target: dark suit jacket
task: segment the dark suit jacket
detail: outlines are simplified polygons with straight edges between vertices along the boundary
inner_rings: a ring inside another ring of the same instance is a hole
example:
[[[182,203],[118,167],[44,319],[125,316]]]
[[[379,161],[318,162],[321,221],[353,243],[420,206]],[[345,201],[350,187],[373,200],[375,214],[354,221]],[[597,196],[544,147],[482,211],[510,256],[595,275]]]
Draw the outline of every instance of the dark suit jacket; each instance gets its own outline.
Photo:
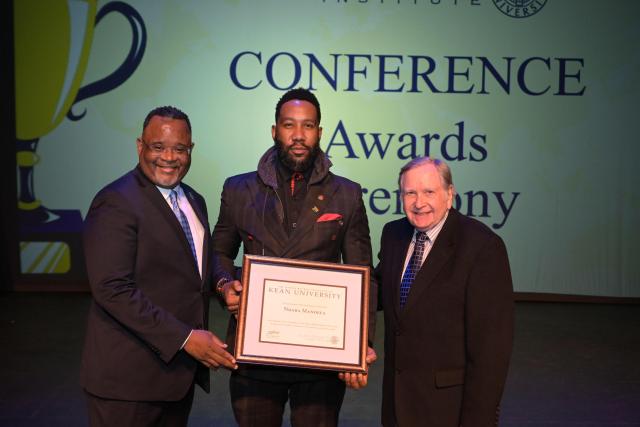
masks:
[[[235,176],[226,180],[223,190],[219,217],[213,233],[213,249],[216,255],[214,274],[214,283],[223,278],[239,278],[234,267],[234,261],[242,243],[245,254],[262,255],[298,259],[370,266],[372,258],[368,224],[360,186],[350,180],[329,173],[330,161],[321,153],[317,157],[308,187],[308,191],[295,230],[288,236],[283,226],[284,208],[276,192],[277,185],[275,148],[270,148],[259,162],[258,171]],[[308,380],[317,379],[319,375],[337,377],[335,372],[321,374],[307,370],[240,365],[239,374],[267,380]],[[374,283],[370,292],[373,296],[370,321],[371,337],[374,332],[377,289]],[[235,341],[236,320],[232,315],[230,319],[227,342],[233,348]],[[339,213],[343,219],[324,222],[315,221],[325,213]]]
[[[494,425],[507,373],[513,338],[513,309],[512,282],[506,249],[502,239],[479,221],[466,217],[451,209],[443,227],[411,288],[405,307],[399,308],[399,289],[405,258],[414,230],[406,218],[387,223],[382,232],[380,259],[376,272],[381,289],[385,323],[385,342],[382,419],[384,425],[439,427],[482,427]]]
[[[138,401],[174,401],[183,398],[196,377],[198,383],[208,392],[209,384],[208,370],[180,348],[192,329],[206,328],[208,307],[205,297],[210,286],[209,271],[210,242],[206,206],[202,197],[185,184],[181,185],[205,230],[203,254],[203,281],[198,273],[189,245],[177,218],[155,185],[146,178],[140,169],[136,168],[100,191],[93,201],[85,221],[84,244],[87,268],[93,299],[88,316],[87,330],[81,369],[81,384],[89,393],[105,398]]]

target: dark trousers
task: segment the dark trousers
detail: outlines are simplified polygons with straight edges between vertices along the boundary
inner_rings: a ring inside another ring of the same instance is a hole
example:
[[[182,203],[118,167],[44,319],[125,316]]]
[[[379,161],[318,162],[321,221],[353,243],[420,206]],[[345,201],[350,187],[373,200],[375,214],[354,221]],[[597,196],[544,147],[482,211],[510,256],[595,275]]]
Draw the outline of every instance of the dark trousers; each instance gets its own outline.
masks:
[[[89,417],[89,426],[95,427],[186,427],[194,396],[194,386],[192,385],[185,397],[178,401],[129,401],[106,399],[93,395],[85,391],[87,401]]]
[[[282,425],[285,403],[289,400],[291,416],[291,426],[296,427],[334,427],[338,425],[338,419],[345,392],[345,384],[337,378],[337,373],[335,379],[330,378],[317,381],[303,382],[272,382],[257,380],[233,373],[230,380],[230,391],[233,410],[236,421],[240,427],[278,427]]]

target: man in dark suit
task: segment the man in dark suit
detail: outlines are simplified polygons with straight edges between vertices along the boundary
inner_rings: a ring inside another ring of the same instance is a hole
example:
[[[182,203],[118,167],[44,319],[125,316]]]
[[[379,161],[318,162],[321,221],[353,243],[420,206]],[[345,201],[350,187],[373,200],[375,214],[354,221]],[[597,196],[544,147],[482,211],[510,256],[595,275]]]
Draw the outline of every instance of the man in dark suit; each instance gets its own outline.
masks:
[[[236,313],[241,286],[233,264],[242,243],[244,253],[279,257],[371,266],[371,250],[368,223],[359,185],[329,171],[331,163],[318,146],[322,131],[320,124],[321,113],[318,101],[312,93],[303,89],[294,89],[284,94],[277,104],[271,135],[275,143],[260,159],[257,171],[231,177],[224,184],[219,217],[213,233],[213,246],[217,262],[214,274],[217,290],[232,313]],[[290,402],[292,426],[336,426],[345,391],[345,383],[354,389],[365,386],[368,378],[363,374],[341,373],[339,381],[337,373],[300,369],[245,365],[232,374],[230,381],[231,398],[235,417],[240,426],[281,426],[285,403]],[[236,319],[231,315],[227,342],[232,345],[235,339]],[[376,359],[372,348],[368,351],[367,362],[371,363]],[[370,307],[373,311],[369,322],[375,321],[375,303]]]
[[[81,383],[87,396],[90,424],[94,426],[186,426],[196,384],[209,391],[209,368],[235,367],[235,360],[225,349],[226,345],[207,329],[211,250],[206,206],[203,197],[181,181],[188,171],[193,147],[190,122],[186,114],[173,107],[160,107],[150,112],[144,122],[142,136],[137,139],[139,162],[136,168],[105,187],[95,197],[86,218],[84,236],[86,262],[93,298],[89,313],[81,371]]]
[[[501,238],[480,222],[462,215],[452,208],[454,189],[450,170],[443,161],[422,157],[411,161],[401,169],[399,182],[406,218],[387,223],[383,229],[379,262],[376,272],[381,289],[381,297],[385,321],[385,345],[382,415],[383,426],[468,427],[485,427],[497,424],[498,408],[505,382],[512,347],[513,327],[513,309],[512,282],[506,248]]]

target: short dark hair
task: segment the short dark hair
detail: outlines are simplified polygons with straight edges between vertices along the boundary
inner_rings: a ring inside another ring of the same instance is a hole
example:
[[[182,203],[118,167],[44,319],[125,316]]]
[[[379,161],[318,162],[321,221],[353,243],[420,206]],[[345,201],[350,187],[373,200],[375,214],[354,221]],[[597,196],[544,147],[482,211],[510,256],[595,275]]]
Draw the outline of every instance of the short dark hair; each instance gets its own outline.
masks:
[[[300,87],[300,88],[293,89],[286,92],[279,100],[276,106],[275,113],[275,122],[277,123],[282,105],[287,102],[293,100],[297,100],[306,101],[310,103],[315,106],[317,114],[317,121],[319,125],[321,118],[321,114],[320,105],[318,100],[314,94],[310,91],[306,89]]]
[[[143,132],[153,117],[156,116],[174,119],[180,120],[184,120],[186,122],[190,135],[192,131],[190,121],[188,115],[179,109],[175,107],[171,106],[161,106],[155,108],[148,113],[143,123]]]

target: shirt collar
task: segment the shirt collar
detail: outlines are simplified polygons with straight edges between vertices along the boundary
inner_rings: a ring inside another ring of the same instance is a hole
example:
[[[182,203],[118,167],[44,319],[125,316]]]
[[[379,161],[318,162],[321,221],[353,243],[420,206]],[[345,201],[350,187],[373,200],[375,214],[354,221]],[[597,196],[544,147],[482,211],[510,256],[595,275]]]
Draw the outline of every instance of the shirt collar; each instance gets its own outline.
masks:
[[[183,190],[180,185],[177,185],[177,186],[171,189],[166,188],[158,186],[156,186],[163,196],[168,202],[169,198],[169,197],[172,190],[175,190],[177,193],[178,200],[183,197],[185,196]]]

